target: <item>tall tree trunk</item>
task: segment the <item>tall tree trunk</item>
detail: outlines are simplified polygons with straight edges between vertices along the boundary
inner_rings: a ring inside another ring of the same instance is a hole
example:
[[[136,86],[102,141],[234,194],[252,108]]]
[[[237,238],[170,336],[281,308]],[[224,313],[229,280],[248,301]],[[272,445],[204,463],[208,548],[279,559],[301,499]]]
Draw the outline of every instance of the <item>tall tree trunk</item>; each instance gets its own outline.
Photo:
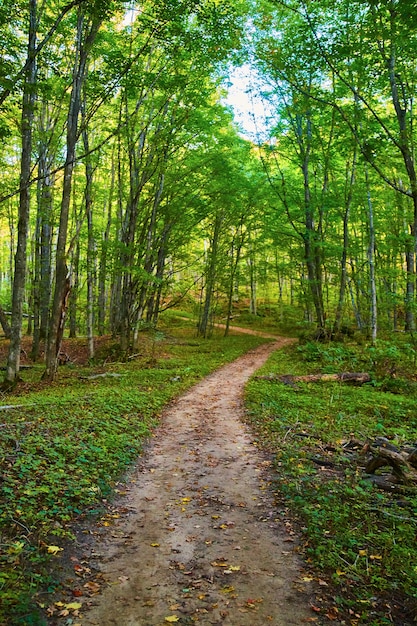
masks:
[[[68,304],[69,332],[69,338],[77,338],[78,325],[77,315],[80,280],[79,270],[80,266],[80,243],[78,239],[71,251],[71,266],[72,270],[71,277],[71,291],[69,295]]]
[[[347,283],[347,260],[349,240],[349,221],[352,202],[356,171],[357,152],[358,150],[357,144],[355,143],[350,173],[348,173],[346,182],[348,186],[346,196],[345,206],[343,216],[343,244],[342,255],[340,265],[340,270],[341,274],[338,301],[335,315],[334,330],[335,333],[339,332],[341,327],[343,311],[345,299]]]
[[[323,298],[322,283],[321,243],[318,239],[318,232],[316,231],[314,219],[314,210],[311,197],[310,182],[310,160],[312,137],[312,129],[311,125],[310,112],[307,112],[305,122],[305,128],[303,128],[301,116],[297,116],[296,123],[297,140],[299,145],[301,158],[302,159],[301,166],[303,176],[304,192],[305,230],[303,237],[304,241],[305,262],[307,270],[308,282],[314,308],[315,309],[317,326],[320,333],[324,333],[325,327],[325,315]]]
[[[38,164],[37,215],[35,239],[35,263],[33,297],[34,303],[34,330],[31,354],[32,360],[37,360],[40,352],[40,342],[47,338],[52,279],[51,272],[51,228],[53,204],[52,197],[53,177],[51,173],[52,167],[52,157],[50,153],[48,144],[44,138],[48,132],[52,132],[52,126],[49,119],[48,106],[44,102],[39,117],[39,127],[41,138],[38,145]]]
[[[249,286],[250,290],[249,309],[250,314],[257,315],[257,287],[256,266],[255,249],[254,251],[253,243],[249,240],[248,259],[247,261],[249,269]]]
[[[231,318],[233,305],[233,298],[235,287],[235,279],[241,256],[241,253],[244,242],[244,234],[242,228],[239,236],[235,236],[231,244],[230,259],[230,270],[228,292],[226,326],[224,336],[228,336],[229,332]]]
[[[87,323],[88,356],[90,360],[94,358],[94,304],[95,270],[95,256],[96,252],[93,228],[93,199],[92,195],[93,181],[93,169],[90,152],[87,122],[85,114],[86,104],[84,100],[83,112],[83,142],[85,154],[85,170],[86,174],[85,195],[85,209],[87,221]]]
[[[29,223],[30,201],[31,155],[32,147],[32,128],[34,115],[36,74],[35,50],[36,46],[37,11],[37,0],[29,0],[29,25],[28,48],[22,107],[22,144],[20,182],[19,216],[18,225],[18,239],[15,257],[14,274],[12,298],[12,314],[10,340],[10,344],[4,382],[5,387],[13,386],[19,376],[22,327],[22,320],[27,261],[27,243]]]
[[[223,216],[219,211],[215,217],[213,233],[207,261],[205,287],[205,295],[200,318],[198,325],[198,335],[206,338],[209,333],[209,324],[212,311],[212,302],[213,298],[217,272],[217,260],[219,243],[222,221],[223,223]]]
[[[76,157],[76,147],[78,136],[78,122],[81,103],[81,94],[86,72],[86,64],[88,56],[97,34],[101,21],[98,17],[94,17],[84,38],[86,18],[82,6],[78,11],[75,59],[70,103],[67,119],[66,158],[64,169],[64,176],[56,255],[55,286],[51,313],[46,355],[46,366],[43,378],[53,380],[56,374],[58,366],[58,360],[64,328],[70,288],[70,278],[67,263],[67,253],[66,249],[68,229],[73,171]]]
[[[377,297],[375,273],[375,239],[374,216],[368,170],[366,163],[365,165],[365,177],[367,198],[369,231],[368,254],[369,276],[370,304],[370,322],[371,338],[372,344],[375,344],[377,336]]]
[[[107,207],[106,226],[102,238],[99,266],[98,279],[98,307],[97,321],[98,333],[100,336],[104,335],[106,319],[107,299],[107,291],[108,287],[107,278],[109,270],[108,265],[108,251],[112,219],[112,211],[113,197],[115,178],[114,153],[112,155],[112,163],[110,188],[107,200]]]

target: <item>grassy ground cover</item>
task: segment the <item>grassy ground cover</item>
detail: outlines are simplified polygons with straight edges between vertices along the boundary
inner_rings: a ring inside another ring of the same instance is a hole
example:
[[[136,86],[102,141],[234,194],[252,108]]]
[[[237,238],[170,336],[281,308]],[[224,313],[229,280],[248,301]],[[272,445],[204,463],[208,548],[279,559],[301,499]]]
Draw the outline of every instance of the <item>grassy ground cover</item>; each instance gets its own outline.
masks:
[[[298,374],[352,371],[369,371],[373,382],[359,387],[340,383],[303,383],[287,384],[254,378],[247,387],[248,418],[262,445],[272,452],[274,463],[274,487],[278,497],[296,517],[303,536],[303,548],[312,568],[312,576],[319,580],[327,599],[333,606],[324,619],[354,625],[413,624],[416,617],[417,579],[415,548],[417,525],[417,496],[415,486],[405,485],[389,492],[376,488],[364,471],[367,453],[361,446],[349,446],[352,440],[367,443],[382,435],[399,447],[406,444],[417,445],[417,389],[415,381],[415,348],[404,341],[402,345],[380,341],[376,347],[348,347],[342,344],[321,345],[311,342],[301,346],[295,345],[274,354],[259,374]],[[390,472],[386,467],[378,472]]]
[[[103,498],[110,497],[116,482],[137,458],[156,423],[162,409],[170,400],[206,374],[262,342],[259,338],[248,336],[231,336],[225,340],[219,333],[209,340],[196,340],[193,325],[171,321],[169,330],[141,334],[137,356],[126,364],[118,362],[115,346],[105,345],[95,364],[80,368],[78,363],[61,368],[57,382],[51,385],[39,383],[41,366],[22,372],[25,380],[17,389],[17,395],[4,397],[1,405],[17,405],[0,412],[0,471],[1,485],[0,514],[0,624],[29,626],[44,623],[36,610],[36,593],[40,588],[53,590],[57,582],[50,576],[48,563],[60,549],[60,543],[71,537],[71,524],[76,520],[98,512]]]

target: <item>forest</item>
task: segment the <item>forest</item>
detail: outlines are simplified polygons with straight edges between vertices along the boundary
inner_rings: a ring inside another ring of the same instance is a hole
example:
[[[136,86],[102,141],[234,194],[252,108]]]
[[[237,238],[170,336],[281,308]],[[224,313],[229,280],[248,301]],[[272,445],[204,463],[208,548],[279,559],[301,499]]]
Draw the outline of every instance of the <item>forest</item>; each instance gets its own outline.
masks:
[[[143,324],[156,325],[160,311],[184,302],[197,308],[200,334],[206,336],[216,315],[229,317],[242,299],[255,315],[260,301],[286,310],[317,327],[317,336],[356,330],[375,341],[379,330],[414,332],[416,299],[417,186],[414,143],[415,31],[413,2],[183,2],[133,5],[123,2],[90,2],[85,0],[68,4],[4,2],[0,11],[2,59],[0,129],[2,138],[1,213],[1,275],[0,300],[4,333],[11,338],[5,382],[12,385],[18,373],[21,330],[33,336],[31,354],[35,361],[45,352],[45,377],[54,378],[62,333],[88,335],[90,354],[94,355],[94,336],[110,333],[119,337],[122,352],[132,349]],[[262,96],[274,113],[268,117],[269,138],[258,142],[243,136],[224,100],[230,68],[248,62],[262,79]]]
[[[0,310],[3,394],[18,394],[30,408],[30,391],[49,393],[64,393],[53,437],[61,437],[58,426],[67,410],[66,384],[73,385],[66,341],[84,342],[88,366],[114,359],[130,368],[135,361],[147,386],[150,367],[172,349],[165,344],[168,326],[175,335],[182,324],[207,360],[198,372],[191,353],[189,368],[176,352],[172,357],[189,383],[246,350],[242,340],[232,336],[234,323],[300,338],[292,358],[303,360],[300,371],[293,371],[290,358],[272,366],[274,375],[332,373],[352,369],[370,372],[371,387],[362,387],[359,393],[405,393],[404,405],[376,398],[379,414],[368,409],[372,425],[360,423],[355,441],[381,435],[407,446],[416,436],[413,411],[416,356],[417,274],[417,184],[415,104],[417,85],[417,3],[413,0],[147,0],[3,0],[0,6]],[[29,506],[27,493],[18,501],[15,482],[39,468],[32,457],[23,470],[14,456],[27,435],[27,445],[38,449],[40,435],[24,431],[38,409],[28,409],[13,423],[13,406],[3,424],[5,473],[17,470],[8,487],[11,500],[0,513],[0,529],[17,516],[8,510]],[[247,112],[258,132],[247,133],[226,98],[234,70],[250,67],[249,97],[264,103],[265,116]],[[5,561],[14,567],[19,559],[31,559],[31,550],[16,530],[53,523],[39,520],[34,518],[4,532]],[[162,405],[184,388],[168,377],[166,390],[143,406],[145,438]],[[267,422],[275,417],[270,382],[251,383],[247,403],[261,407]],[[123,459],[103,462],[111,464],[97,480],[107,487],[142,449],[124,441]],[[380,608],[381,621],[363,621],[352,603],[350,624],[393,623],[394,609]],[[416,599],[411,562],[398,591]],[[254,417],[252,426],[270,446],[276,435]],[[333,422],[327,431],[321,424],[318,435],[334,440],[349,433],[349,423],[342,436]],[[298,407],[293,416],[303,434],[310,424]],[[410,459],[406,484],[415,485],[416,464]],[[20,604],[16,624],[33,624]],[[92,415],[120,405],[110,390],[113,405],[91,408]],[[354,415],[364,407],[347,410],[341,399],[337,415]],[[0,582],[6,590],[18,580],[9,572]],[[74,513],[63,506],[60,522],[64,527]],[[74,512],[91,501],[80,492]],[[231,343],[221,346],[217,324]],[[361,501],[371,496],[361,488],[356,494]],[[389,404],[392,413],[385,421],[381,416]],[[22,595],[38,585],[32,578]],[[405,547],[400,559],[413,559]],[[379,556],[369,567],[380,567]]]

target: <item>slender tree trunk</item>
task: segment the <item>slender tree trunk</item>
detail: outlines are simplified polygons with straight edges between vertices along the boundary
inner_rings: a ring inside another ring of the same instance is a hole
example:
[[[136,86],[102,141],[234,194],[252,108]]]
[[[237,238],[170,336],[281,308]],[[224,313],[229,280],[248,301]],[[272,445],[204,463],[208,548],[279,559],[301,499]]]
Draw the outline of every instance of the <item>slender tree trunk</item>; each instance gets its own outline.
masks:
[[[257,286],[256,269],[256,265],[255,252],[252,243],[250,243],[249,248],[248,261],[247,261],[249,269],[249,281],[250,293],[249,312],[253,315],[257,315]]]
[[[370,303],[370,322],[371,338],[372,344],[375,344],[377,336],[377,295],[375,273],[375,240],[374,217],[373,206],[371,194],[368,170],[366,163],[365,166],[365,177],[367,197],[368,212],[369,232],[368,253],[369,275]]]
[[[233,302],[233,298],[235,286],[235,279],[241,256],[241,253],[244,242],[244,236],[242,232],[238,239],[237,245],[234,239],[232,242],[231,255],[230,269],[228,293],[227,313],[226,322],[226,326],[224,336],[228,336],[229,332],[231,318],[232,314]]]
[[[72,270],[71,283],[71,291],[69,295],[68,302],[69,333],[69,338],[76,338],[78,330],[77,312],[78,306],[78,300],[80,284],[80,277],[79,273],[80,269],[80,242],[77,240],[74,247],[71,251],[71,266]]]
[[[209,323],[210,319],[217,272],[217,259],[219,242],[222,222],[223,222],[223,216],[221,213],[217,213],[215,217],[213,234],[207,262],[205,288],[205,295],[201,315],[198,326],[198,335],[207,338],[209,331]]]
[[[47,339],[49,310],[50,303],[52,278],[51,273],[51,246],[52,196],[53,178],[51,174],[52,160],[47,142],[42,138],[39,142],[38,174],[39,178],[37,191],[38,203],[35,239],[35,262],[33,295],[34,305],[34,330],[31,354],[32,360],[37,360],[40,352],[40,341]],[[47,132],[52,130],[49,120],[47,104],[44,103],[39,116],[39,128],[41,137],[45,136]]]
[[[159,282],[154,280],[152,275],[158,263],[158,248],[156,228],[157,222],[157,216],[163,193],[165,177],[163,171],[159,176],[154,195],[151,214],[150,214],[146,230],[145,241],[144,261],[143,263],[144,275],[138,297],[138,303],[135,322],[135,327],[143,317],[144,311],[146,304],[155,294]]]
[[[63,186],[56,255],[55,287],[52,306],[46,355],[46,368],[43,377],[49,380],[53,380],[58,369],[58,359],[64,328],[70,288],[70,279],[66,259],[67,253],[66,249],[68,229],[73,171],[76,157],[76,147],[78,136],[78,121],[81,103],[82,88],[86,72],[86,64],[89,52],[93,44],[101,22],[97,17],[93,19],[85,39],[83,36],[85,28],[85,16],[82,7],[78,11],[76,46],[76,51],[70,103],[67,120],[66,157],[64,172]]]
[[[87,220],[87,234],[88,238],[87,245],[87,329],[88,351],[89,359],[93,359],[95,350],[94,347],[94,313],[95,259],[96,251],[93,228],[93,199],[92,195],[93,179],[93,168],[91,160],[87,123],[85,115],[85,108],[86,104],[84,101],[83,114],[83,140],[84,150],[86,155],[85,160],[86,183],[85,186],[85,209]]]
[[[347,179],[348,188],[346,196],[345,209],[343,215],[343,244],[342,255],[340,265],[341,274],[338,301],[335,315],[334,330],[335,333],[339,332],[341,327],[344,304],[347,284],[347,262],[349,239],[349,221],[352,202],[356,171],[357,151],[357,145],[355,142],[350,174],[348,174]]]
[[[105,231],[102,236],[102,241],[100,257],[98,281],[98,308],[97,323],[99,335],[104,335],[106,319],[107,299],[107,278],[109,270],[108,265],[108,250],[110,235],[112,220],[112,210],[115,176],[114,157],[114,153],[112,156],[112,164],[110,189],[107,201],[107,215]]]
[[[34,115],[36,75],[35,50],[36,46],[37,10],[37,0],[29,0],[29,27],[28,50],[24,86],[22,109],[22,144],[20,182],[20,192],[17,249],[16,248],[12,300],[12,315],[9,351],[4,382],[5,387],[13,386],[19,376],[24,294],[27,265],[27,243],[29,223],[30,201],[31,155],[32,147],[32,130]]]
[[[307,271],[309,287],[316,315],[317,326],[320,333],[325,331],[325,316],[322,287],[321,260],[321,252],[314,221],[314,209],[312,205],[310,186],[310,157],[312,137],[310,114],[307,113],[305,124],[305,130],[302,126],[301,119],[297,120],[297,134],[302,160],[301,168],[303,173],[304,193],[305,227],[304,240],[305,260]]]
[[[173,224],[167,223],[163,226],[163,231],[161,235],[157,258],[156,275],[156,289],[154,288],[148,301],[147,306],[147,321],[155,326],[157,325],[164,281],[164,275],[167,251],[167,244],[172,225]]]

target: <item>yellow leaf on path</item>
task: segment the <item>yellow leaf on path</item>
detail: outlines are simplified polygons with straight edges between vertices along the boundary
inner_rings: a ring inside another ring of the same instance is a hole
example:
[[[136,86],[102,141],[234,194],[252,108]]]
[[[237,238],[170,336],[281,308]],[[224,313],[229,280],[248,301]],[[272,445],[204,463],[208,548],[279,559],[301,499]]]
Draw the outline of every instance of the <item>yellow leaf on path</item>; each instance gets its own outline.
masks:
[[[183,497],[185,498],[182,498],[182,502],[185,503],[187,503],[191,501],[191,498],[187,497]]]
[[[367,554],[367,550],[359,550],[358,554],[360,555],[358,556],[366,556]]]
[[[51,546],[47,546],[47,552],[53,555],[57,555],[60,551],[64,551],[62,550],[64,549],[58,546],[49,545]]]
[[[77,610],[82,607],[82,604],[78,602],[75,602],[71,603],[65,604],[65,608],[71,610]]]
[[[240,571],[240,566],[234,566],[232,565],[229,567],[230,571],[235,572]]]
[[[151,545],[150,543],[151,547],[160,547],[160,544],[158,543],[151,543]]]
[[[179,617],[172,615],[173,616],[169,616],[165,617],[165,622],[172,623],[178,622],[179,621]]]
[[[370,555],[370,559],[373,560],[382,560],[382,555]]]

